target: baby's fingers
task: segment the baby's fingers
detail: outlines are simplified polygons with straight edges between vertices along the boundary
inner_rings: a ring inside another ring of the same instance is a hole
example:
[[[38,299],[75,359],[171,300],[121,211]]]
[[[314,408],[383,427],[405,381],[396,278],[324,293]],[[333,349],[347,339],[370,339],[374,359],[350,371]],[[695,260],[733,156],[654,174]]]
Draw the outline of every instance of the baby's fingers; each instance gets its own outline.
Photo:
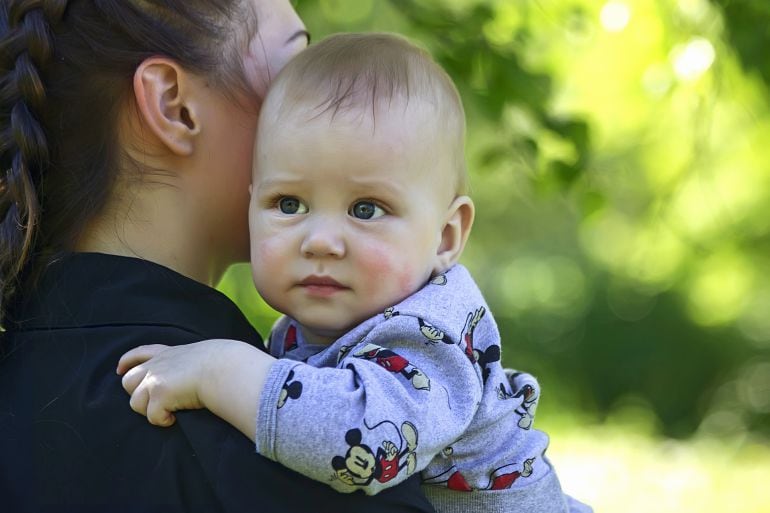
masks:
[[[131,394],[130,403],[132,410],[146,417],[150,423],[157,426],[166,427],[173,425],[175,421],[175,416],[163,406],[162,401],[157,399],[157,394],[150,394],[151,383],[144,379],[135,389]]]
[[[149,399],[149,392],[145,386],[139,386],[131,393],[130,404],[131,409],[136,412],[142,415],[146,416],[147,412],[147,408]]]
[[[149,403],[147,405],[146,415],[149,422],[154,425],[164,427],[168,427],[174,424],[175,420],[175,415],[165,408],[161,402],[153,397],[150,397]]]
[[[132,368],[124,374],[121,380],[122,385],[126,392],[133,395],[135,391],[142,383],[146,376],[148,371],[145,366],[139,365]],[[147,393],[145,385],[145,393]]]
[[[132,410],[146,417],[150,423],[157,426],[166,427],[173,425],[175,421],[175,417],[164,405],[166,395],[158,384],[154,376],[148,374],[147,370],[144,366],[140,365],[128,371],[122,378],[123,387],[131,396],[129,403]]]
[[[117,374],[121,375],[125,373],[130,369],[152,358],[169,347],[161,344],[155,344],[151,345],[145,345],[137,347],[123,354],[118,363]]]

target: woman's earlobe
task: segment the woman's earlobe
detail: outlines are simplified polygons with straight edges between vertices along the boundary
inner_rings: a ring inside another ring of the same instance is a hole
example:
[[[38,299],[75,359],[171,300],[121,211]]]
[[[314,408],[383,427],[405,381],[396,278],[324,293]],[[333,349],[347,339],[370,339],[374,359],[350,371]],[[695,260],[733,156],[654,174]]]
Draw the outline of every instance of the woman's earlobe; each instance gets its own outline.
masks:
[[[475,214],[475,208],[470,196],[458,196],[452,203],[447,212],[447,216],[441,234],[441,238],[436,256],[436,264],[434,268],[434,274],[439,274],[447,270],[459,261],[470,233]]]
[[[134,73],[134,93],[138,110],[143,124],[160,144],[166,147],[171,153],[181,156],[188,156],[193,153],[195,138],[200,132],[200,128],[193,105],[187,96],[191,85],[188,74],[173,60],[162,57],[151,57],[142,62]]]

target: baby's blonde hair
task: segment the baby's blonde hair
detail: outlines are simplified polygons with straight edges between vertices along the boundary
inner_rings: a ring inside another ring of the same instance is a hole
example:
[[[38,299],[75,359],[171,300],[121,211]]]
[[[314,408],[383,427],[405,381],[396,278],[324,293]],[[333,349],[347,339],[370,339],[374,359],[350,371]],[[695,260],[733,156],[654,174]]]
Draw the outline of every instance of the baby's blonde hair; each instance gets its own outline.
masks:
[[[330,114],[333,119],[336,115],[353,113],[370,114],[375,126],[378,109],[390,109],[395,101],[406,111],[411,108],[428,108],[433,121],[422,126],[435,132],[436,139],[445,141],[456,177],[455,191],[458,195],[467,193],[468,183],[464,150],[465,128],[465,116],[460,96],[450,77],[431,57],[429,53],[401,36],[385,33],[344,33],[330,36],[306,49],[286,65],[274,82],[265,104],[280,100],[276,115],[310,104],[314,112],[313,117]]]

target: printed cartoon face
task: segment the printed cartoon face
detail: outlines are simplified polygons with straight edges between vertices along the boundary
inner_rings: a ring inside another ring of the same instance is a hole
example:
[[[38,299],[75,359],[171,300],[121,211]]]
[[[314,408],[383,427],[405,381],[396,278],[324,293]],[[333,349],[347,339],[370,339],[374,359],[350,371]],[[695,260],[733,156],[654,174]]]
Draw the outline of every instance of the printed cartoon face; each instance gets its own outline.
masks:
[[[418,434],[414,425],[409,422],[403,422],[399,432],[393,422],[385,421],[371,429],[367,429],[368,436],[373,436],[373,440],[380,438],[376,447],[376,453],[367,445],[362,443],[362,431],[356,428],[348,430],[344,438],[349,447],[345,456],[334,456],[331,463],[337,479],[350,486],[359,487],[366,487],[375,480],[380,483],[386,483],[398,477],[402,471],[407,475],[413,474],[416,467],[416,451],[418,440]],[[387,431],[391,428],[396,430],[389,435],[384,435],[393,439],[380,439],[383,433],[380,427]]]
[[[366,448],[361,446],[350,447],[345,459],[345,469],[350,474],[351,484],[368,480],[373,475],[375,468],[375,461],[374,454]]]
[[[351,429],[346,433],[345,440],[350,446],[344,457],[342,456],[335,456],[332,461],[332,466],[335,471],[337,478],[342,482],[350,486],[367,486],[372,480],[377,468],[375,455],[369,447],[361,443],[362,439],[361,431],[357,429]]]
[[[315,116],[311,107],[295,107],[277,116],[266,103],[258,137],[250,208],[251,256],[254,280],[258,291],[272,307],[297,319],[305,328],[305,335],[315,343],[330,342],[355,325],[405,298],[425,284],[438,265],[437,254],[441,250],[442,232],[454,194],[454,181],[448,177],[443,148],[430,123],[410,103],[409,110],[395,101],[389,110],[379,107],[374,124],[371,113],[345,112]]]

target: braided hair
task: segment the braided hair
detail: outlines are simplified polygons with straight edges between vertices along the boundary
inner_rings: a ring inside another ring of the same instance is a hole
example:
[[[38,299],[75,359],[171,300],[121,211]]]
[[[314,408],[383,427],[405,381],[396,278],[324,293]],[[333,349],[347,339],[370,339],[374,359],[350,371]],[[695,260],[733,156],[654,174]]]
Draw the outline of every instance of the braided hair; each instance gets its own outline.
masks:
[[[0,151],[3,174],[0,178],[0,241],[0,276],[4,296],[13,293],[16,279],[21,273],[35,243],[36,228],[40,214],[40,203],[35,187],[41,180],[41,175],[49,163],[49,149],[41,120],[45,113],[46,92],[39,70],[47,66],[53,52],[49,22],[61,19],[67,1],[40,2],[28,1],[7,4],[0,12],[0,33],[6,36],[0,42],[0,98],[3,107],[0,111],[0,124],[2,131],[0,138]]]
[[[256,27],[233,30],[234,20],[255,19],[244,12],[252,6],[243,0],[2,0],[0,7],[0,327],[20,291],[34,287],[34,277],[54,255],[71,249],[87,224],[104,208],[115,180],[122,155],[117,136],[117,120],[121,105],[132,96],[133,73],[145,58],[161,54],[173,59],[191,72],[202,74],[226,94],[247,88],[239,51]]]

